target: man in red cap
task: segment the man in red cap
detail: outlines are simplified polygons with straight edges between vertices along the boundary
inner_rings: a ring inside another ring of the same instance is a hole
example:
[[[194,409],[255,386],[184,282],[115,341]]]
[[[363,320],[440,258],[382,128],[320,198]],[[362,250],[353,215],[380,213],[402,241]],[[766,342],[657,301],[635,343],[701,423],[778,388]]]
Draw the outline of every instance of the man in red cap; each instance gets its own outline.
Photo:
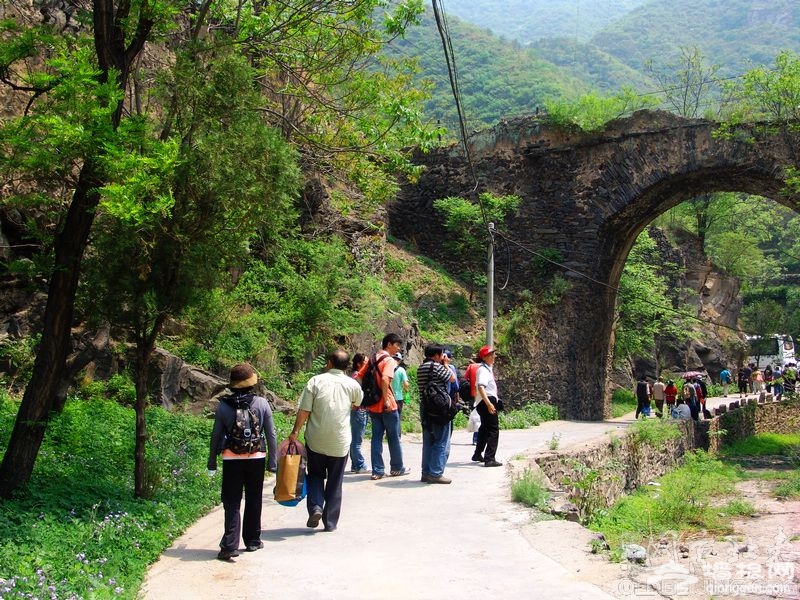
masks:
[[[477,370],[476,387],[477,395],[476,400],[477,404],[476,409],[481,418],[481,423],[478,433],[478,440],[472,460],[478,462],[483,462],[486,467],[495,467],[503,465],[496,460],[496,453],[499,440],[499,422],[497,409],[498,401],[498,392],[493,370],[495,359],[495,349],[491,346],[483,346],[479,351],[478,356],[481,363]]]

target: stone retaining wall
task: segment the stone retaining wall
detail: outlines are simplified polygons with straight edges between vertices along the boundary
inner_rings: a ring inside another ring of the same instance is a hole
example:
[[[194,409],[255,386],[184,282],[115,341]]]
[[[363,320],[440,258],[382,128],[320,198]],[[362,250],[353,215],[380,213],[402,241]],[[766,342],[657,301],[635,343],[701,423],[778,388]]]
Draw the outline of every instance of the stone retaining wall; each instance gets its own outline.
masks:
[[[658,439],[651,441],[641,432],[629,429],[622,438],[611,434],[605,438],[562,450],[536,454],[524,467],[542,473],[546,478],[545,483],[554,494],[553,511],[573,520],[581,520],[599,508],[607,508],[623,495],[665,474],[677,466],[684,454],[698,448],[717,452],[722,445],[760,433],[795,433],[800,431],[800,401],[793,399],[780,402],[747,402],[740,406],[731,406],[707,421],[694,422],[690,420],[667,421],[676,425],[680,432],[679,436],[668,440]]]

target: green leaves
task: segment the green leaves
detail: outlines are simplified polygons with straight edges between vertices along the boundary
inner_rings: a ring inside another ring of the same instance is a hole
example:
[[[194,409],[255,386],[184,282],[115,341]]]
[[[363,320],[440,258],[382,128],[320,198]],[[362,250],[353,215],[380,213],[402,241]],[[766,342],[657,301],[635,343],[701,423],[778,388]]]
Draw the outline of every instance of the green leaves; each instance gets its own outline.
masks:
[[[554,100],[544,102],[548,112],[547,119],[552,124],[569,129],[576,129],[588,132],[601,130],[607,122],[630,115],[637,110],[655,106],[658,102],[653,98],[636,93],[633,88],[623,87],[622,91],[612,96],[600,96],[593,93],[580,96],[576,101]]]

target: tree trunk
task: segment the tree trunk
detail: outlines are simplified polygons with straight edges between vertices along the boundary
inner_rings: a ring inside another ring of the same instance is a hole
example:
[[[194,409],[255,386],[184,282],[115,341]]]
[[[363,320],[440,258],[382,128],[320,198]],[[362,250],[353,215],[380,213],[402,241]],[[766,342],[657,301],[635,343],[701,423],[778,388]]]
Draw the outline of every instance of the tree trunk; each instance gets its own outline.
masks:
[[[74,303],[80,272],[80,265],[100,198],[98,191],[103,182],[98,175],[97,158],[90,156],[85,158],[71,203],[61,229],[54,240],[55,257],[48,294],[41,340],[34,365],[31,380],[26,389],[0,470],[0,497],[9,498],[15,490],[25,485],[30,479],[41,444],[65,374],[74,310]],[[132,62],[144,46],[153,25],[149,11],[143,9],[139,14],[135,34],[126,48],[123,26],[129,16],[131,4],[124,0],[116,7],[113,0],[93,0],[94,43],[100,69],[100,81],[107,81],[110,73],[117,71],[119,88],[125,91]],[[112,118],[112,125],[115,130],[120,124],[124,104],[120,101]]]
[[[152,347],[148,348],[141,340],[137,345],[136,353],[137,357],[135,380],[136,395],[135,410],[136,427],[135,432],[134,475],[134,495],[138,498],[144,498],[149,497],[146,478],[146,450],[147,432],[145,411],[147,406],[148,392],[147,384],[149,369],[149,360],[152,353]]]
[[[55,400],[65,374],[74,310],[74,301],[78,284],[81,261],[99,200],[98,187],[93,162],[87,162],[83,166],[70,208],[54,243],[55,259],[48,294],[41,340],[35,360],[31,379],[26,389],[0,470],[0,497],[9,498],[14,490],[24,485],[29,481]]]

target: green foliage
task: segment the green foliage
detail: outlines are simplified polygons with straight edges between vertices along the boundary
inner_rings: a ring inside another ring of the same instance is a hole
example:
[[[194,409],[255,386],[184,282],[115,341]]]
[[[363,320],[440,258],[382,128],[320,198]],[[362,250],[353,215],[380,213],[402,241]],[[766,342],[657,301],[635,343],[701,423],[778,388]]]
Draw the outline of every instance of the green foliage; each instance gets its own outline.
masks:
[[[505,222],[508,218],[516,213],[521,203],[521,198],[513,195],[497,196],[488,192],[480,193],[479,202],[472,202],[463,198],[451,197],[435,200],[433,204],[435,209],[443,214],[446,228],[451,235],[446,243],[449,248],[465,257],[476,257],[485,255],[488,241],[487,223],[494,223],[498,229],[502,229]]]
[[[515,479],[511,485],[511,494],[512,500],[530,507],[545,510],[550,496],[550,494],[544,482],[544,479],[540,472],[534,472],[527,468],[521,476]]]
[[[628,256],[623,273],[620,279],[618,296],[619,314],[616,332],[614,355],[617,361],[627,360],[635,356],[649,356],[655,349],[657,339],[669,336],[685,340],[686,332],[672,311],[671,291],[674,274],[667,269],[654,241],[646,231],[639,235]]]
[[[654,106],[655,101],[651,98],[637,94],[632,88],[623,88],[621,92],[612,96],[600,96],[593,93],[583,95],[575,101],[555,100],[546,102],[547,114],[547,121],[554,125],[569,130],[575,129],[588,132],[602,130],[609,121],[627,116],[638,110]]]
[[[611,402],[611,408],[612,418],[618,418],[636,410],[637,402],[635,394],[630,390],[623,388],[618,388],[613,392]]]
[[[788,477],[777,485],[774,490],[776,497],[782,498],[795,499],[795,500],[800,498],[800,471],[794,470],[788,474]]]
[[[8,382],[11,386],[24,385],[29,379],[31,375],[35,358],[35,349],[40,339],[40,335],[36,334],[30,336],[26,336],[16,339],[8,337],[0,342],[0,360],[6,361],[10,368],[8,372],[10,379]]]
[[[705,530],[717,533],[726,533],[730,531],[730,516],[751,512],[736,495],[734,485],[741,477],[740,471],[714,458],[701,450],[686,455],[684,465],[657,480],[659,485],[639,488],[631,495],[621,499],[605,513],[599,513],[590,525],[592,529],[603,532],[613,548],[628,542],[638,543],[648,539],[657,539],[671,531],[692,531]],[[715,504],[715,499],[721,496],[732,497],[727,509],[721,511]]]
[[[740,78],[730,83],[727,92],[731,99],[727,109],[726,118],[722,133],[732,136],[738,124],[745,122],[762,122],[764,127],[772,132],[797,130],[800,114],[800,58],[793,52],[786,50],[776,55],[773,67],[759,66],[747,72]]]
[[[722,454],[727,457],[769,455],[783,455],[790,456],[800,451],[800,434],[788,434],[764,433],[752,436],[725,444],[722,449]]]
[[[151,437],[148,461],[153,497],[147,501],[132,499],[133,445],[134,412],[114,402],[95,397],[85,401],[72,399],[50,425],[30,485],[14,499],[0,503],[0,575],[7,584],[13,580],[16,592],[41,597],[77,598],[100,597],[135,598],[147,567],[191,524],[219,500],[219,481],[205,476],[211,421],[193,417],[172,415],[156,407],[147,411]],[[18,404],[0,402],[0,432],[9,432]]]

